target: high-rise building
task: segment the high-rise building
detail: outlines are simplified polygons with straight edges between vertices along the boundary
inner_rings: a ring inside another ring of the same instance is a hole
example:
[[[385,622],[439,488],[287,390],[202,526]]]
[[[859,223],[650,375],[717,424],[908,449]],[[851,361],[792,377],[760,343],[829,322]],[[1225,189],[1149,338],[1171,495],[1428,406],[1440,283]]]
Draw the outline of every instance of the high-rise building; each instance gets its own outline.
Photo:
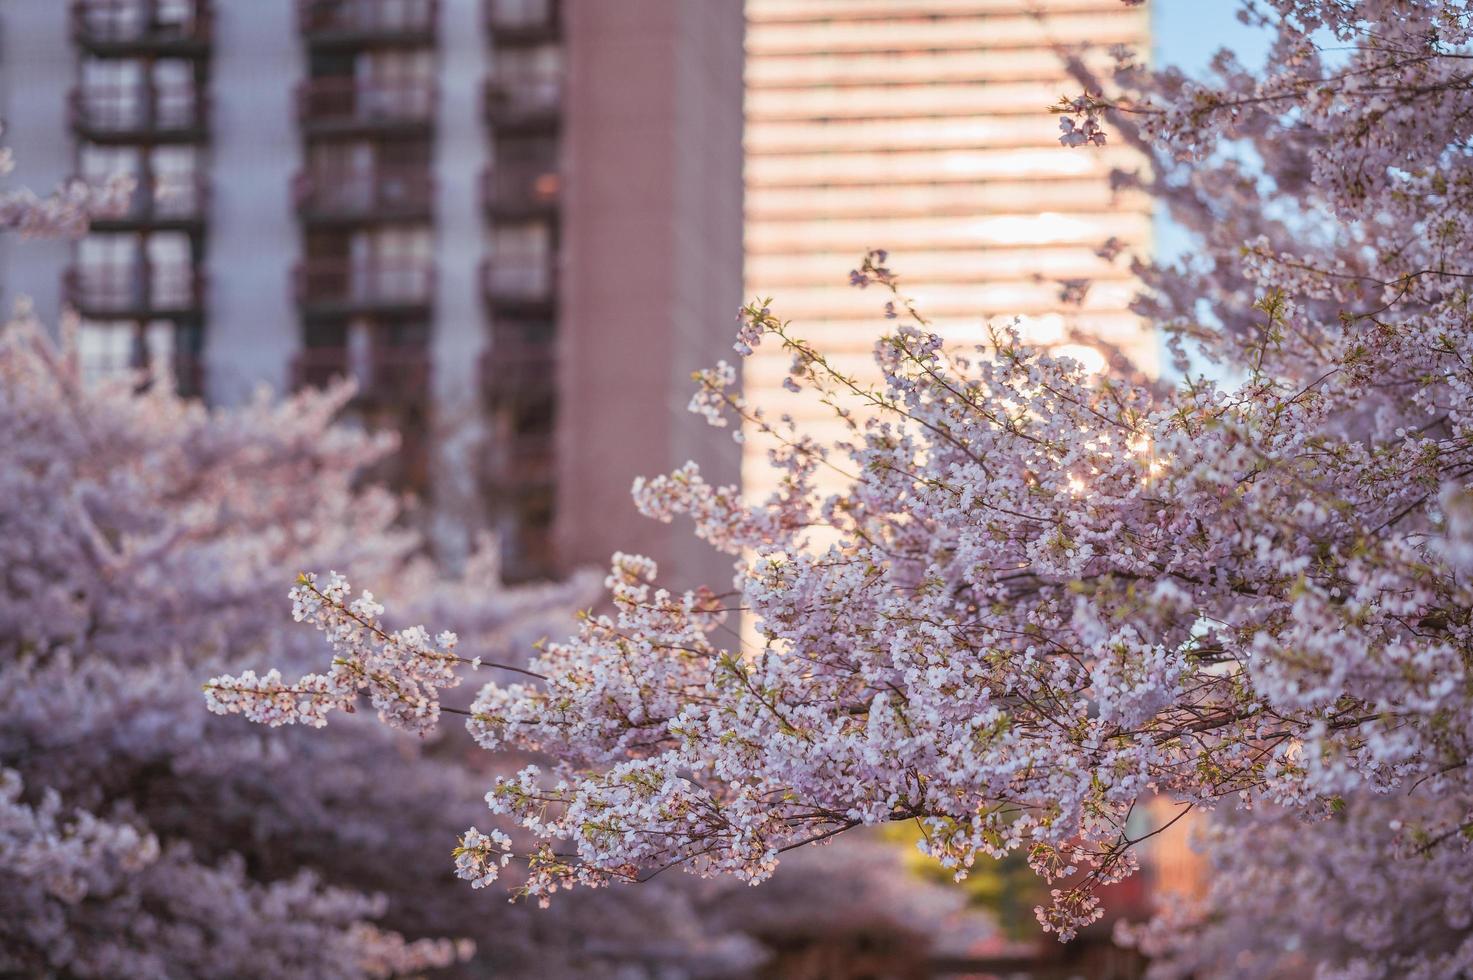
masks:
[[[1147,13],[1114,0],[747,0],[746,129],[746,278],[748,295],[775,297],[775,310],[857,377],[877,379],[869,351],[883,327],[881,296],[849,287],[846,275],[867,249],[885,248],[905,290],[950,342],[983,343],[987,321],[1020,318],[1026,340],[1066,347],[1072,326],[1121,348],[1148,371],[1155,367],[1156,343],[1126,307],[1133,288],[1125,262],[1109,263],[1095,253],[1109,238],[1138,253],[1150,243],[1151,205],[1139,195],[1112,194],[1107,175],[1112,167],[1138,168],[1142,160],[1125,146],[1065,150],[1047,107],[1081,87],[1068,77],[1057,46],[1090,42],[1102,61],[1107,47],[1121,43],[1146,51]],[[780,350],[761,348],[745,363],[747,397],[773,414],[788,412],[820,439],[833,418],[821,404],[780,388],[789,360]],[[762,438],[748,439],[746,484],[753,494],[770,488]],[[1086,279],[1093,282],[1079,305],[1060,299],[1068,283]],[[1071,353],[1098,362],[1099,352],[1082,344]]]
[[[66,176],[134,175],[138,188],[128,212],[98,222],[80,243],[0,243],[0,285],[7,302],[27,293],[48,322],[69,306],[81,316],[81,349],[89,371],[171,368],[182,390],[220,404],[241,400],[263,381],[282,391],[348,376],[358,383],[353,415],[404,434],[396,478],[450,512],[485,510],[502,540],[508,577],[542,577],[634,549],[677,563],[681,578],[726,578],[726,563],[683,531],[636,518],[628,493],[635,475],[665,472],[694,456],[723,481],[737,479],[735,447],[703,435],[700,420],[685,412],[691,373],[727,348],[741,284],[741,5],[684,0],[75,0],[9,4],[0,13],[0,99],[21,182],[41,190]]]

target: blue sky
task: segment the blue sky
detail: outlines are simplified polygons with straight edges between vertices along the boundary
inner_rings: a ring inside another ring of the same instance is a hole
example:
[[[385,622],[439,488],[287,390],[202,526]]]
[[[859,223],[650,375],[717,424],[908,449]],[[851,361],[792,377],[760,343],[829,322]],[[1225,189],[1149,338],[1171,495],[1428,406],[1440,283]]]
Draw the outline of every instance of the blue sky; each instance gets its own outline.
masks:
[[[1236,13],[1239,8],[1238,0],[1151,0],[1154,52],[1153,63],[1158,66],[1175,65],[1194,75],[1204,74],[1213,55],[1222,47],[1232,48],[1246,66],[1260,63],[1268,47],[1268,36],[1262,31],[1245,26],[1237,20]],[[1158,214],[1155,223],[1155,247],[1158,258],[1172,258],[1185,252],[1191,244],[1179,227],[1164,215]]]
[[[1237,0],[1151,0],[1156,65],[1175,64],[1195,74],[1204,71],[1213,54],[1221,47],[1229,47],[1238,52],[1242,62],[1252,65],[1267,49],[1266,35],[1241,24],[1235,16],[1239,7]]]
[[[1248,28],[1237,20],[1238,0],[1151,0],[1154,51],[1152,63],[1158,66],[1176,65],[1194,76],[1204,74],[1211,59],[1218,49],[1227,47],[1235,51],[1243,64],[1250,66],[1261,64],[1268,47],[1268,38],[1264,31]],[[1155,255],[1161,259],[1175,258],[1190,250],[1191,241],[1181,228],[1163,213],[1158,211],[1154,223]],[[1163,340],[1162,361],[1168,363]],[[1174,376],[1176,372],[1167,367],[1167,377]]]

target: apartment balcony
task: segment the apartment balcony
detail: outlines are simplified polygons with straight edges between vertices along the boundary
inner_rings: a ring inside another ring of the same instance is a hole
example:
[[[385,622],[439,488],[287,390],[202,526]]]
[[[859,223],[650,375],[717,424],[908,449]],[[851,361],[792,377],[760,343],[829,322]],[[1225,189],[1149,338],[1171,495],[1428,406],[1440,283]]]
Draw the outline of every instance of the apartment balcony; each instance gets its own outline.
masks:
[[[435,279],[433,262],[427,258],[404,258],[392,260],[360,261],[333,259],[309,259],[299,264],[294,271],[296,301],[306,314],[323,316],[348,315],[359,313],[400,314],[427,316],[432,305]]]
[[[212,38],[212,12],[209,0],[72,0],[70,15],[72,35],[77,46],[90,54],[102,57],[126,57],[141,56],[199,58],[208,54]]]
[[[205,396],[206,390],[205,381],[206,377],[205,366],[201,358],[196,354],[176,353],[167,364],[172,377],[175,391],[179,396],[187,398],[201,398]]]
[[[563,79],[560,73],[535,73],[508,70],[496,73],[486,82],[483,95],[484,111],[487,123],[499,131],[548,132],[559,129],[563,112]]]
[[[492,42],[498,46],[542,43],[558,39],[561,33],[561,13],[559,0],[484,0],[485,27]]]
[[[509,406],[550,400],[556,397],[557,385],[556,368],[557,362],[555,345],[551,342],[535,343],[516,341],[509,338],[494,340],[492,346],[482,354],[480,365],[481,386],[486,406],[492,410]]]
[[[555,482],[556,470],[555,438],[551,432],[509,433],[499,434],[490,439],[483,466],[482,479],[485,486],[498,495],[518,495],[549,487]]]
[[[203,315],[205,288],[204,274],[192,265],[166,265],[145,269],[141,264],[75,265],[64,276],[64,298],[83,318],[99,320],[197,319]]]
[[[551,528],[546,526],[534,526],[514,525],[499,532],[502,542],[501,572],[503,582],[509,585],[559,579],[560,573]]]
[[[553,526],[556,492],[557,460],[553,433],[492,436],[478,472],[481,489],[490,505],[502,546],[502,575],[507,582],[518,582],[555,576],[556,572]]]
[[[561,176],[555,166],[534,166],[513,163],[493,166],[482,174],[481,189],[483,205],[491,217],[515,219],[554,215],[558,209],[561,192]]]
[[[430,360],[428,350],[422,346],[384,347],[360,350],[346,347],[322,348],[304,348],[292,360],[291,375],[293,388],[323,387],[342,379],[351,379],[356,385],[355,402],[361,405],[407,406],[425,403],[430,397]]]
[[[435,186],[427,167],[384,169],[374,173],[339,175],[302,172],[293,180],[293,193],[296,210],[304,221],[315,224],[356,224],[407,221],[431,221]]]
[[[507,488],[492,482],[483,482],[481,489],[485,495],[494,527],[501,546],[501,577],[508,584],[556,578],[567,570],[558,567],[554,535],[556,507],[556,491],[553,482]],[[484,481],[487,475],[483,471],[481,475]]]
[[[298,18],[299,30],[309,45],[321,47],[382,47],[395,46],[430,47],[435,45],[439,0],[298,0]]]
[[[557,299],[557,278],[551,256],[510,256],[484,260],[481,267],[482,288],[487,304],[491,309],[511,313],[550,316]]]
[[[88,86],[73,90],[70,101],[70,114],[73,131],[80,139],[103,144],[170,144],[204,142],[208,137],[209,101],[191,85],[150,88],[141,86],[125,87]]]
[[[209,185],[202,174],[181,178],[154,178],[151,184],[141,181],[135,188],[124,210],[94,217],[89,224],[92,230],[102,232],[125,232],[149,230],[199,232],[203,227],[209,209]]]
[[[433,131],[436,97],[436,88],[429,78],[372,82],[343,76],[312,79],[302,84],[297,95],[299,120],[307,136],[373,136],[410,138],[430,136]]]

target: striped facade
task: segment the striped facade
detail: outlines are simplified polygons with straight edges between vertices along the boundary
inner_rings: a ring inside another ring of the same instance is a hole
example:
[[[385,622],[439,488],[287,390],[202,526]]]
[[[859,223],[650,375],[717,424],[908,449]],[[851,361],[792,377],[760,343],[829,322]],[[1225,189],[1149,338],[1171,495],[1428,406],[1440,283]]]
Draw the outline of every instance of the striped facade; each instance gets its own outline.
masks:
[[[1134,286],[1122,262],[1109,264],[1095,252],[1111,236],[1136,252],[1150,245],[1151,207],[1142,197],[1111,193],[1108,170],[1140,166],[1129,148],[1065,149],[1058,144],[1058,122],[1045,108],[1080,87],[1067,77],[1056,44],[1087,39],[1095,45],[1129,44],[1144,49],[1149,27],[1144,11],[1107,0],[747,0],[746,133],[746,288],[749,296],[774,297],[774,310],[854,375],[876,378],[870,347],[884,326],[881,296],[849,287],[846,275],[867,249],[884,248],[907,293],[949,342],[981,343],[988,320],[1021,317],[1025,339],[1062,347],[1073,327],[1123,348],[1145,370],[1155,370],[1156,344],[1126,307]],[[819,438],[839,432],[817,401],[780,389],[788,359],[775,349],[762,349],[746,363],[747,398],[774,414],[787,411]],[[754,495],[770,488],[760,437],[747,442],[746,487]],[[1079,278],[1094,281],[1080,306],[1061,302],[1062,282]],[[1082,361],[1099,363],[1098,351],[1078,349]]]

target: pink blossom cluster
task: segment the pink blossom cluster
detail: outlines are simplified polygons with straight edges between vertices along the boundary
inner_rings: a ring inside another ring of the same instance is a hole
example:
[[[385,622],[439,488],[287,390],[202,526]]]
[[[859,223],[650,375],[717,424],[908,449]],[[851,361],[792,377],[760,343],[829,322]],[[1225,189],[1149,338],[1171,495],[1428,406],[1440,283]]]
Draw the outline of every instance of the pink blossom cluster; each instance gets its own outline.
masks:
[[[133,178],[120,176],[98,186],[77,178],[65,181],[44,198],[25,188],[0,192],[0,229],[17,231],[26,238],[52,237],[72,238],[83,235],[93,217],[112,215],[125,210],[135,187]],[[15,165],[11,150],[0,146],[0,178],[12,172]]]
[[[416,733],[431,730],[439,720],[439,690],[460,683],[454,669],[461,660],[452,653],[459,638],[447,630],[432,639],[419,626],[389,633],[378,619],[384,610],[367,591],[350,600],[348,582],[335,572],[321,586],[314,575],[304,573],[290,593],[295,621],[311,623],[324,633],[337,655],[328,674],[308,674],[288,686],[276,669],[259,678],[249,669],[237,677],[219,676],[205,684],[208,707],[217,714],[241,713],[253,721],[273,726],[297,722],[321,728],[332,709],[351,709],[360,691],[367,694],[383,721]]]
[[[1061,116],[1059,126],[1060,131],[1059,142],[1064,147],[1105,146],[1109,138],[1101,122],[1101,111],[1108,107],[1088,94],[1073,98],[1063,97],[1050,109]]]

